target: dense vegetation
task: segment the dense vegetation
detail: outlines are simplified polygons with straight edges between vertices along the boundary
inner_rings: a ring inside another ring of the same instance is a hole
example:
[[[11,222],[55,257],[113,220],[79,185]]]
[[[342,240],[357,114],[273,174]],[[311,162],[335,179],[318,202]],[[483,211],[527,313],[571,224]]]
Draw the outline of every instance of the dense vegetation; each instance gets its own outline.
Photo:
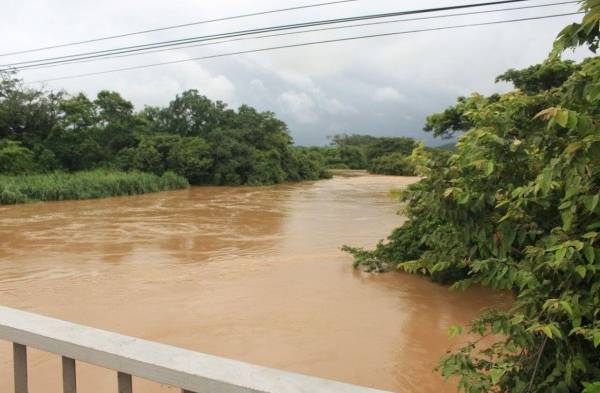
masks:
[[[378,137],[356,134],[351,135],[343,134],[338,134],[330,137],[330,146],[309,148],[311,152],[321,157],[322,164],[331,169],[365,169],[372,173],[391,175],[401,175],[410,176],[415,174],[414,168],[408,158],[417,144],[414,139],[405,137]]]
[[[100,198],[118,195],[131,195],[184,188],[189,186],[186,179],[171,172],[167,172],[160,176],[154,174],[133,172],[126,173],[118,171],[96,170],[92,171],[85,171],[69,174],[62,172],[57,172],[46,174],[18,176],[0,176],[0,204],[13,204],[40,201],[51,201],[89,199]]]
[[[582,22],[569,26],[561,32],[548,59],[542,64],[522,70],[510,70],[498,79],[513,82],[517,90],[502,95],[461,97],[453,108],[429,117],[426,129],[440,136],[450,136],[462,131],[456,150],[449,159],[439,159],[423,149],[416,149],[411,158],[423,179],[406,190],[401,197],[409,220],[372,251],[345,247],[356,256],[356,264],[369,270],[382,271],[394,268],[430,276],[437,280],[453,283],[453,288],[466,288],[475,284],[513,292],[516,301],[510,310],[488,310],[470,324],[468,332],[480,338],[441,359],[439,368],[445,377],[458,377],[460,390],[467,392],[600,392],[600,58],[592,57],[579,64],[561,60],[560,55],[565,49],[586,44],[594,52],[599,44],[600,4],[598,0],[581,1],[586,14]],[[450,335],[460,334],[464,328],[454,325]],[[480,339],[494,334],[493,345]]]
[[[82,94],[72,95],[27,88],[12,74],[0,74],[0,176],[52,173],[58,171],[69,173],[99,169],[146,172],[160,176],[169,170],[195,184],[236,185],[260,185],[319,178],[327,176],[321,156],[292,146],[292,139],[285,124],[269,112],[259,112],[248,106],[242,106],[237,110],[228,109],[225,103],[212,101],[192,89],[179,95],[164,108],[148,107],[137,113],[131,103],[115,92],[101,91],[93,100]],[[6,177],[0,186],[8,185]],[[39,177],[31,183],[38,184]],[[84,175],[91,179],[99,177]]]

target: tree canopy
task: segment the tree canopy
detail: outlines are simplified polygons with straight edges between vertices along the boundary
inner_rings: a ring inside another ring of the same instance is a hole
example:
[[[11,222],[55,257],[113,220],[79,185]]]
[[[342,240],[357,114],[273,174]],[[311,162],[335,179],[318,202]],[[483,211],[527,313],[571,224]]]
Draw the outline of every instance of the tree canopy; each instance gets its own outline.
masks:
[[[442,137],[464,130],[454,153],[446,159],[419,148],[414,150],[411,159],[423,179],[405,190],[401,197],[408,220],[372,251],[344,247],[356,257],[356,265],[374,271],[397,269],[429,276],[436,280],[453,284],[455,290],[480,285],[513,292],[516,301],[510,310],[491,309],[484,312],[465,329],[479,338],[440,359],[439,369],[445,377],[458,377],[460,390],[471,393],[488,392],[600,392],[600,160],[600,59],[592,56],[579,64],[559,60],[559,55],[568,48],[584,45],[595,51],[598,46],[600,19],[600,1],[590,0],[581,2],[586,14],[581,22],[569,26],[560,33],[547,62],[522,70],[511,70],[498,78],[513,81],[516,91],[487,97],[476,94],[461,98],[455,107],[429,117],[427,129]],[[450,330],[451,336],[459,334],[466,328],[454,325]]]
[[[240,185],[259,185],[318,178],[327,176],[321,157],[296,151],[286,125],[271,112],[261,112],[245,104],[236,110],[219,101],[212,101],[195,90],[189,90],[178,95],[165,107],[147,107],[137,112],[132,104],[114,91],[100,91],[94,99],[81,93],[73,95],[62,92],[51,92],[26,87],[13,75],[4,73],[0,82],[0,174],[16,175],[49,172],[57,170],[71,172],[101,168],[148,172],[158,175],[171,171],[186,178],[193,184]]]

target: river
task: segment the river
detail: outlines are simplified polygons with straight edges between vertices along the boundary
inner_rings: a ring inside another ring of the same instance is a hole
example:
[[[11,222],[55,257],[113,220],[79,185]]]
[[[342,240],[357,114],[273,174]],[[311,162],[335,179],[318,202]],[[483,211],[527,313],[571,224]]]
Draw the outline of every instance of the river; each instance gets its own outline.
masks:
[[[372,275],[352,270],[352,258],[339,250],[341,244],[372,246],[404,220],[396,214],[399,204],[388,195],[391,188],[401,188],[415,179],[360,174],[353,176],[337,176],[329,180],[257,188],[195,187],[188,190],[98,200],[59,202],[0,207],[0,304],[104,329],[249,362],[382,389],[408,393],[432,393],[453,392],[455,388],[432,371],[437,359],[453,345],[446,337],[449,325],[468,321],[486,306],[506,304],[506,297],[478,288],[465,292],[452,292],[423,278],[399,273]],[[60,358],[33,350],[30,354],[30,393],[57,393],[61,391]],[[81,393],[116,392],[116,377],[113,372],[78,363],[78,385]],[[0,392],[12,391],[11,344],[0,341]],[[146,393],[173,392],[177,390],[134,379],[134,390]]]

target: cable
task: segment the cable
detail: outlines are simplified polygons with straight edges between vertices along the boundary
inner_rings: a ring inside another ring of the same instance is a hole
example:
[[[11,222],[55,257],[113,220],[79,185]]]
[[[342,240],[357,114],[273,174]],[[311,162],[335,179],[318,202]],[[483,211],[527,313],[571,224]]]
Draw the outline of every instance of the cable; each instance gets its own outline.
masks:
[[[458,25],[434,28],[412,30],[359,36],[328,40],[317,41],[263,48],[251,50],[233,52],[173,61],[149,64],[103,71],[73,75],[29,82],[29,84],[36,83],[42,83],[106,74],[125,71],[134,70],[181,63],[192,61],[196,61],[247,54],[308,46],[331,43],[392,36],[425,32],[448,30],[471,27],[484,26],[545,19],[583,14],[583,12],[575,12],[571,13],[567,13],[525,18],[469,24]]]
[[[80,60],[118,54],[140,51],[144,50],[211,40],[222,38],[226,38],[249,35],[267,32],[294,29],[300,28],[365,20],[407,15],[436,12],[503,4],[523,2],[532,0],[503,0],[491,2],[440,7],[425,9],[378,14],[374,14],[355,17],[332,19],[277,26],[226,33],[164,41],[150,44],[137,45],[106,50],[87,52],[76,54],[42,59],[18,62],[1,65],[3,68],[35,63],[38,65],[43,65],[56,63],[56,60],[75,59]]]
[[[248,17],[264,15],[291,11],[318,7],[359,1],[361,0],[341,0],[337,1],[333,1],[286,8],[251,13],[200,21],[193,22],[150,29],[128,33],[102,37],[80,41],[61,44],[19,51],[3,53],[0,56],[1,57],[41,51],[96,42],[137,35],[154,32],[161,31],[217,22],[244,18]]]
[[[132,53],[112,56],[108,56],[95,59],[80,60],[78,59],[67,61],[58,64],[42,65],[35,65],[18,68],[19,71],[35,70],[75,64],[89,63],[101,60],[107,60],[170,51],[199,47],[217,45],[232,42],[284,36],[326,31],[360,27],[379,25],[404,22],[435,19],[452,17],[473,15],[538,8],[562,5],[578,3],[578,0],[573,0],[564,2],[518,7],[513,7],[498,9],[441,15],[423,17],[399,19],[394,20],[348,25],[306,30],[294,32],[290,32],[271,34],[254,37],[243,37],[214,42],[182,46],[175,48],[167,48],[147,51],[139,53]]]

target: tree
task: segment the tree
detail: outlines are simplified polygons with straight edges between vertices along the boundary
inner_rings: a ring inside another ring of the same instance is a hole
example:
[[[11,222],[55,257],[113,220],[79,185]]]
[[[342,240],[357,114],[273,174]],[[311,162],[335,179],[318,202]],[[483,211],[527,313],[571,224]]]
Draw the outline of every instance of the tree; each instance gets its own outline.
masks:
[[[413,164],[408,156],[400,152],[395,152],[383,155],[371,161],[369,165],[368,170],[370,173],[399,176],[415,176],[415,169]]]
[[[205,136],[210,130],[227,125],[222,124],[223,119],[222,115],[226,105],[219,101],[213,102],[205,96],[200,95],[197,90],[188,90],[177,96],[161,113],[161,119],[164,129],[161,131],[184,136]]]
[[[20,142],[8,140],[0,140],[0,173],[5,174],[12,175],[24,173],[31,173],[36,170],[33,158],[33,152],[25,147],[22,146]]]
[[[417,144],[414,139],[406,137],[382,137],[374,140],[365,146],[365,156],[368,163],[385,155],[393,153],[399,153],[406,156],[410,155]]]
[[[147,107],[136,113],[133,104],[116,92],[103,90],[92,100],[82,93],[74,95],[24,88],[21,82],[11,74],[2,73],[0,81],[0,143],[5,140],[19,142],[18,150],[13,144],[4,154],[24,153],[19,156],[33,161],[31,166],[13,165],[10,170],[46,172],[56,170],[72,172],[91,169],[116,167],[125,170],[145,171],[160,174],[172,170],[187,177],[193,184],[243,185],[273,184],[289,180],[303,180],[305,175],[312,179],[312,172],[297,169],[321,165],[322,161],[316,160],[304,165],[294,161],[298,159],[315,160],[314,155],[294,155],[292,148],[293,142],[286,125],[271,112],[261,112],[244,104],[236,111],[219,101],[212,101],[195,90],[188,90],[179,95],[164,108]]]
[[[103,148],[96,116],[96,107],[83,93],[70,98],[61,100],[58,105],[57,119],[45,142],[54,153],[64,168],[73,171],[94,168],[108,159],[108,152]]]
[[[193,137],[189,138],[183,138],[173,145],[168,154],[167,161],[167,165],[168,169],[180,175],[185,177],[193,184],[201,184],[209,182],[209,170],[213,162],[210,153],[210,147],[205,140],[199,137]]]
[[[111,156],[115,154],[120,150],[124,148],[134,147],[139,141],[134,132],[140,121],[134,115],[134,108],[132,103],[122,98],[119,93],[104,90],[98,93],[97,97],[94,103],[96,111],[96,122],[99,128],[99,136],[104,147]]]
[[[339,155],[340,159],[345,165],[351,169],[363,169],[366,167],[367,163],[365,155],[363,149],[352,145],[347,145],[349,146],[344,146],[339,149]]]
[[[57,103],[62,99],[64,93],[48,93],[44,91],[25,88],[19,79],[15,78],[13,74],[0,72],[0,138],[9,138],[21,141],[26,147],[31,148],[35,145],[43,142],[56,120]]]
[[[488,392],[594,392],[600,384],[600,195],[600,59],[595,57],[586,60],[565,80],[561,70],[554,78],[556,56],[568,47],[584,44],[595,50],[599,44],[600,4],[597,0],[582,1],[586,14],[581,23],[569,26],[559,35],[549,61],[535,68],[515,72],[530,79],[538,87],[518,90],[491,98],[475,95],[462,100],[458,122],[447,121],[450,117],[443,114],[432,119],[433,128],[442,136],[468,124],[469,128],[459,139],[456,152],[440,165],[428,151],[416,149],[413,159],[423,179],[406,190],[401,199],[405,202],[408,221],[392,233],[387,243],[380,243],[373,252],[345,247],[355,255],[357,264],[376,271],[392,268],[428,275],[437,280],[454,283],[452,288],[463,289],[476,284],[513,292],[516,300],[511,310],[488,310],[471,322],[467,332],[480,337],[441,359],[439,368],[443,376],[459,378],[459,389],[469,393]],[[450,331],[453,336],[463,331],[463,327],[453,326]],[[495,336],[492,344],[486,344],[481,338]],[[539,75],[544,75],[544,82],[540,83]]]
[[[511,69],[496,78],[496,82],[503,81],[512,82],[515,87],[527,94],[536,94],[562,85],[572,74],[580,69],[580,66],[569,60],[565,61],[555,59],[542,64],[534,65],[522,70]]]

